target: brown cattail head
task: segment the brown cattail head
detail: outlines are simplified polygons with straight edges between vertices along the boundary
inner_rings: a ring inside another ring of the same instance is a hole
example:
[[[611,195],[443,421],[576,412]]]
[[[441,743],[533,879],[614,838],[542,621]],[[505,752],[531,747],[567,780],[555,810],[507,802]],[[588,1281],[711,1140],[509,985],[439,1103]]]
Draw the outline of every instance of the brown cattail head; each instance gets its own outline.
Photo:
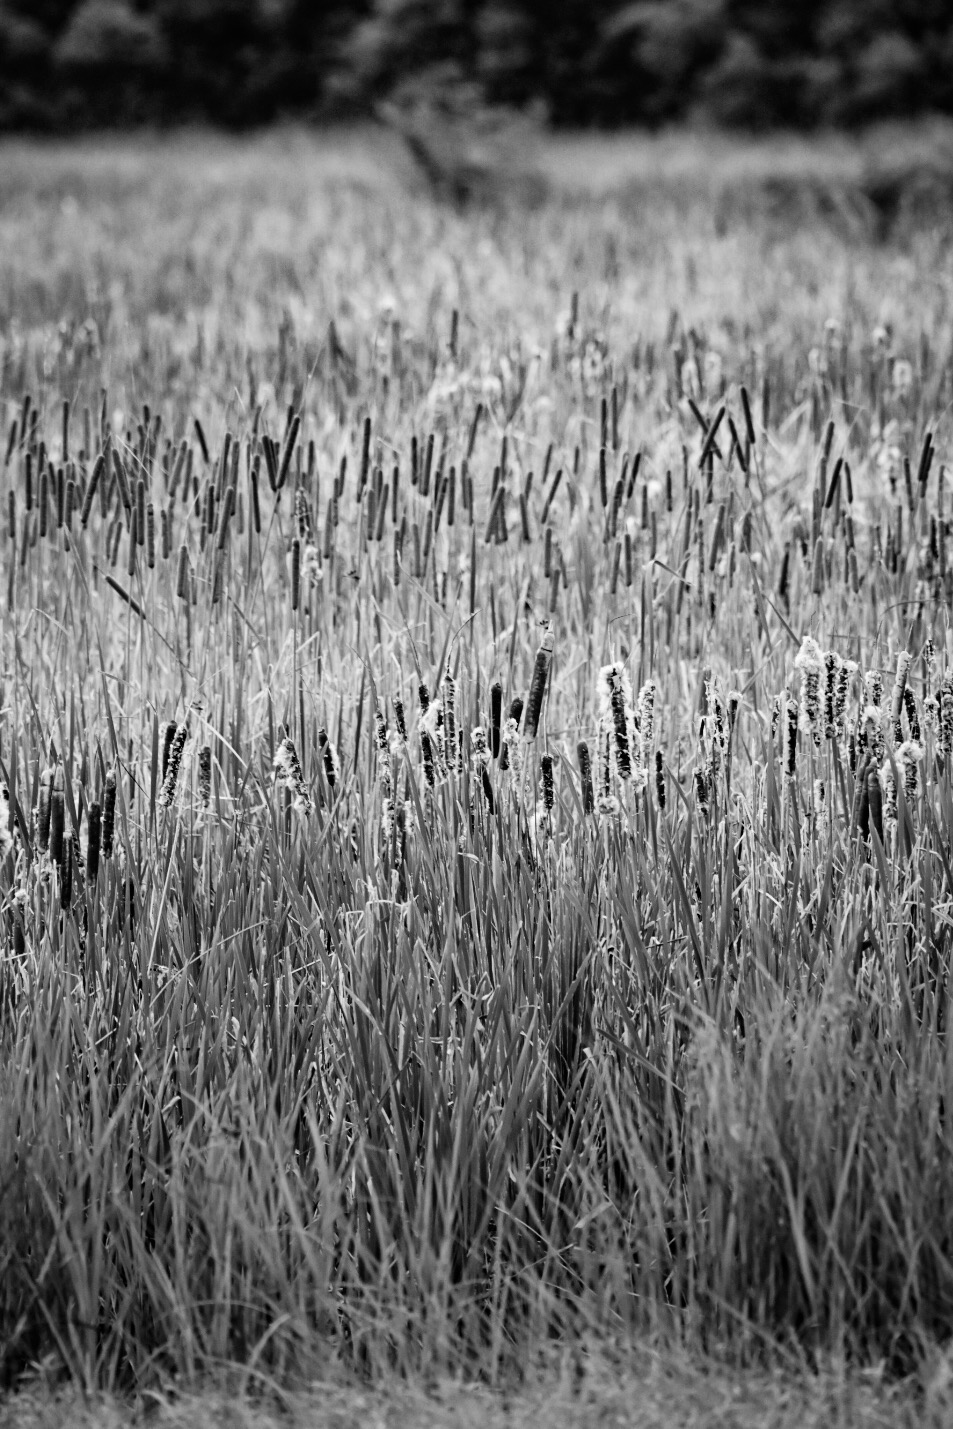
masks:
[[[211,750],[209,745],[204,745],[198,754],[198,787],[200,803],[205,810],[209,807],[211,795]]]
[[[292,540],[290,558],[291,596],[291,605],[292,611],[297,611],[299,605],[300,589],[301,543],[296,535]]]
[[[102,835],[102,818],[101,807],[99,801],[93,801],[89,807],[87,818],[88,829],[87,842],[86,877],[89,884],[94,885],[97,881]]]
[[[498,759],[501,751],[502,703],[502,685],[500,681],[496,681],[491,687],[490,696],[490,748],[493,759]]]
[[[115,812],[117,785],[115,769],[110,769],[105,776],[102,831],[102,852],[104,857],[109,858],[113,852]]]
[[[180,600],[188,601],[190,597],[190,564],[187,546],[183,543],[180,548],[178,561],[177,578],[177,595]]]
[[[65,910],[70,907],[72,896],[73,868],[73,848],[71,840],[67,839],[63,841],[62,858],[60,862],[60,898],[61,908]]]
[[[655,756],[655,775],[656,797],[659,808],[664,811],[666,804],[666,793],[664,765],[662,751],[657,749]]]
[[[586,815],[594,812],[595,803],[590,752],[586,741],[580,741],[577,746],[577,752],[581,779],[583,811]]]
[[[553,768],[553,757],[547,754],[542,756],[541,763],[541,771],[543,798],[543,803],[547,813],[552,810],[555,802]]]
[[[57,763],[53,777],[51,800],[51,813],[49,847],[50,857],[53,864],[61,865],[64,854],[65,802],[65,773],[61,763]]]
[[[543,700],[550,671],[554,647],[554,633],[551,626],[544,635],[537,653],[528,698],[524,728],[524,738],[532,740],[536,738]]]
[[[49,847],[51,828],[51,800],[54,771],[52,767],[46,767],[40,776],[36,820],[37,841],[40,852],[46,852]]]

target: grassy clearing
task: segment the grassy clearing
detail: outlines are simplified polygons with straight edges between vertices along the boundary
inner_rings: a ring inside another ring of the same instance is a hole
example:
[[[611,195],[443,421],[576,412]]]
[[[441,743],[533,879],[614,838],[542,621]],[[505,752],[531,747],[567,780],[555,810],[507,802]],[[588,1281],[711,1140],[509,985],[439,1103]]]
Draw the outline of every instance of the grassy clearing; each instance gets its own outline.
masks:
[[[289,136],[242,148],[223,143],[5,147],[0,158],[0,398],[4,409],[1,772],[10,796],[4,841],[0,1104],[0,1332],[7,1378],[41,1362],[88,1390],[144,1390],[244,1363],[246,1376],[292,1384],[333,1359],[369,1377],[421,1372],[503,1383],[536,1345],[644,1335],[749,1363],[782,1347],[906,1373],[945,1340],[953,1293],[948,1115],[953,717],[949,487],[953,322],[947,229],[907,220],[876,244],[857,215],[777,203],[761,181],[777,150],[704,151],[656,181],[673,141],[650,149],[640,182],[572,181],[569,144],[547,155],[555,188],[543,206],[446,210],[394,172],[371,144]]]

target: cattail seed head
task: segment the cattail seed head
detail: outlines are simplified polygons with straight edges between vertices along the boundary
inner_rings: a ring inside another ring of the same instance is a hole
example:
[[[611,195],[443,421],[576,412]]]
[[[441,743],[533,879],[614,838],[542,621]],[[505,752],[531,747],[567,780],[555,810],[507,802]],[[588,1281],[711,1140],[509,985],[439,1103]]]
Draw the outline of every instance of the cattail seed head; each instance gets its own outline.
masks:
[[[161,807],[170,807],[174,801],[183,752],[189,733],[188,721],[183,721],[177,728],[170,747],[167,768],[156,803]]]
[[[524,739],[535,740],[554,649],[554,632],[550,627],[544,635],[537,652],[526,710],[526,718],[524,724]]]
[[[87,819],[87,847],[86,870],[87,881],[91,886],[97,882],[102,836],[102,816],[101,807],[99,801],[93,801],[89,807]]]
[[[902,733],[900,729],[900,718],[903,698],[908,672],[912,657],[906,650],[902,650],[898,653],[896,674],[891,695],[890,718],[891,725],[894,729],[896,742],[900,743],[902,739]]]
[[[164,781],[168,771],[170,752],[175,738],[176,730],[176,725],[174,721],[170,721],[165,726],[163,736],[161,772],[161,780]]]
[[[794,663],[796,668],[801,672],[801,688],[800,715],[801,727],[806,733],[810,733],[816,746],[820,746],[820,701],[821,679],[825,667],[822,653],[817,643],[812,637],[808,636],[804,640]]]
[[[113,850],[117,783],[115,769],[110,769],[105,776],[103,810],[102,833],[102,855],[107,858],[111,857]]]
[[[666,791],[664,765],[662,751],[657,749],[655,756],[655,777],[656,799],[659,808],[664,811],[666,806]]]
[[[910,740],[919,745],[921,737],[920,725],[915,696],[910,686],[905,684],[903,694],[903,704],[907,719]]]
[[[786,777],[790,780],[794,779],[796,772],[797,746],[797,740],[799,720],[799,712],[798,705],[792,700],[788,700],[786,705],[784,731],[784,768]]]
[[[51,828],[51,799],[54,771],[52,767],[48,767],[41,773],[39,785],[38,798],[35,818],[38,848],[42,852],[48,851],[49,847]]]
[[[547,813],[552,811],[555,801],[553,767],[553,757],[547,754],[541,757],[541,776],[542,782],[543,804]]]
[[[14,843],[11,814],[11,801],[9,789],[6,783],[1,783],[0,788],[0,858],[4,857],[13,849]]]
[[[274,767],[277,780],[290,790],[293,796],[292,807],[304,817],[309,817],[313,807],[294,744],[290,736],[286,735],[279,743],[274,758]]]
[[[896,785],[892,763],[888,759],[880,768],[879,775],[883,798],[883,818],[888,826],[896,826],[898,813]]]
[[[210,746],[204,745],[198,754],[198,790],[201,807],[206,810],[209,806],[211,795],[211,751]]]
[[[499,759],[501,747],[502,697],[503,693],[501,681],[497,681],[491,686],[490,697],[490,748],[493,759]]]
[[[490,759],[490,752],[487,741],[486,732],[482,726],[475,726],[470,733],[471,755],[471,763],[475,771],[479,772],[486,769]]]
[[[320,727],[317,733],[317,740],[323,763],[326,777],[329,787],[333,792],[339,775],[339,764],[337,753],[324,728]]]
[[[60,865],[60,902],[62,910],[67,910],[70,906],[72,898],[73,868],[73,848],[71,840],[64,840]]]
[[[577,753],[581,779],[583,814],[592,814],[595,805],[590,751],[586,742],[580,741],[577,746]]]
[[[901,744],[896,755],[898,765],[902,773],[905,798],[912,814],[919,790],[918,766],[924,757],[922,747],[917,739],[912,738]]]
[[[63,859],[65,818],[65,775],[62,764],[58,763],[54,773],[51,798],[51,814],[49,848],[51,862],[55,865],[60,865]]]

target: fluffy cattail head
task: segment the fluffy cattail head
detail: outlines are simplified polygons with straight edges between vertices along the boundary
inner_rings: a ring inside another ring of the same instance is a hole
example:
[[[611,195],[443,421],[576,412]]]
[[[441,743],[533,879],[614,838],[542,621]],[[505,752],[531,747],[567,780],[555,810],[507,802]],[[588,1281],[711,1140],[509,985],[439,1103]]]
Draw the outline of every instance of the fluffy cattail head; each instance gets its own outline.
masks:
[[[168,808],[174,802],[183,753],[189,734],[188,720],[181,723],[177,728],[169,750],[168,765],[157,800],[158,806]]]
[[[294,744],[290,736],[286,735],[279,743],[274,758],[274,767],[277,780],[293,793],[292,807],[304,817],[309,817],[313,807]]]

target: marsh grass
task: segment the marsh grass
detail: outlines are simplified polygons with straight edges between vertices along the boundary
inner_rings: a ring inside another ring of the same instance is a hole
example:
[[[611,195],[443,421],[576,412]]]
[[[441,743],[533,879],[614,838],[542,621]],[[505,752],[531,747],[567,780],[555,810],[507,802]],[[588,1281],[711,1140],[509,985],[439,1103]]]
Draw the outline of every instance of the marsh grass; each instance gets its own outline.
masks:
[[[326,1358],[368,1375],[435,1373],[504,1381],[540,1346],[639,1336],[750,1361],[781,1352],[909,1371],[947,1337],[953,1282],[948,1109],[953,803],[943,732],[926,721],[953,661],[943,464],[948,451],[953,321],[948,290],[930,282],[949,240],[927,228],[880,247],[819,224],[783,229],[759,207],[715,231],[707,189],[673,178],[637,220],[625,197],[555,194],[543,210],[459,214],[403,197],[362,152],[349,176],[299,141],[293,157],[216,146],[193,181],[172,149],[124,151],[115,178],[95,154],[83,182],[68,151],[9,150],[7,183],[36,165],[35,197],[6,216],[1,383],[9,442],[1,765],[17,835],[0,868],[5,938],[0,974],[0,1340],[7,1379],[50,1358],[87,1391],[140,1389],[240,1365],[247,1380],[306,1381]],[[797,720],[806,636],[851,668],[840,712]],[[620,714],[641,778],[624,778],[599,708],[599,670],[620,661],[644,698]],[[900,723],[866,719],[871,668],[889,692],[901,651],[912,658]],[[136,512],[148,504],[172,531],[148,560]],[[922,721],[917,785],[897,768]],[[68,196],[77,206],[54,244],[45,220]],[[872,812],[892,772],[897,813]]]

